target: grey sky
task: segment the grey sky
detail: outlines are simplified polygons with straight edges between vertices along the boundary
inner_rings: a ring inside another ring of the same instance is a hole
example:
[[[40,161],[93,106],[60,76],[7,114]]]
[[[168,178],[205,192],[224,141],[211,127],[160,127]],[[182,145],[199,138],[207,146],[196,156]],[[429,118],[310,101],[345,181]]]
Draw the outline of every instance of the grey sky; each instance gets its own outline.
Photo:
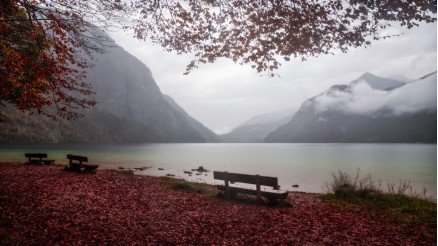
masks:
[[[254,115],[271,112],[293,107],[298,108],[303,101],[325,90],[333,84],[345,84],[357,78],[365,72],[370,72],[383,77],[402,75],[410,79],[415,79],[436,70],[437,32],[437,24],[424,24],[418,28],[407,30],[399,28],[391,31],[399,33],[404,32],[401,36],[375,42],[368,48],[351,49],[347,54],[326,55],[315,58],[311,58],[304,62],[298,59],[287,62],[282,62],[282,66],[277,72],[278,76],[274,78],[269,78],[264,74],[258,74],[247,65],[236,64],[229,60],[222,59],[212,64],[204,64],[187,75],[183,75],[186,66],[191,60],[192,55],[178,55],[164,51],[161,47],[154,46],[149,43],[136,40],[129,33],[119,32],[110,33],[116,42],[125,49],[143,62],[150,68],[155,79],[162,92],[169,95],[192,116],[217,133],[225,133]]]

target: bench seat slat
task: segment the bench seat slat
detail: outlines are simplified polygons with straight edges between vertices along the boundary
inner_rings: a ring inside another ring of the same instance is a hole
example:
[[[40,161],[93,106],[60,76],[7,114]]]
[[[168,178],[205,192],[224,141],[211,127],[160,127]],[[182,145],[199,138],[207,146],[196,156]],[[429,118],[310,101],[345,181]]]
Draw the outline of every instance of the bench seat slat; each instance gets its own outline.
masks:
[[[25,153],[25,157],[28,158],[47,158],[47,154],[45,153]]]
[[[51,164],[55,162],[55,160],[45,160],[47,159],[37,160],[34,159],[29,161],[31,162],[29,163],[34,164]]]
[[[67,154],[67,159],[71,160],[75,160],[84,162],[88,162],[88,158],[85,156],[81,156],[69,154]]]
[[[283,200],[287,197],[288,193],[289,192],[283,192],[277,193],[266,191],[261,191],[261,195],[267,198],[272,199],[279,199]],[[256,195],[258,191],[254,190],[245,188],[235,187],[229,187],[229,191],[239,193],[251,195]],[[226,191],[226,187],[221,185],[219,185],[217,186],[219,190]]]
[[[216,179],[221,180],[226,180],[233,182],[245,183],[252,184],[259,184],[265,186],[278,186],[278,179],[275,177],[264,176],[260,176],[244,174],[234,173],[222,172],[214,171],[213,175],[215,180]]]

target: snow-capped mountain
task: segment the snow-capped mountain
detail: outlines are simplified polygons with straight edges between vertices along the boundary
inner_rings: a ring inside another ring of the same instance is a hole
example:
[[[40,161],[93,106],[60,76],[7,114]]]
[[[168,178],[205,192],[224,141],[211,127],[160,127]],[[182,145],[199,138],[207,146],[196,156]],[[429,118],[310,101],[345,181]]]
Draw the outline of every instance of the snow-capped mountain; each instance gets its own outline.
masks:
[[[435,72],[416,80],[407,83],[392,79],[388,79],[367,73],[347,85],[335,85],[324,92],[304,102],[301,107],[292,119],[267,135],[264,142],[429,142],[436,142],[436,132],[437,128],[436,109],[437,74]]]

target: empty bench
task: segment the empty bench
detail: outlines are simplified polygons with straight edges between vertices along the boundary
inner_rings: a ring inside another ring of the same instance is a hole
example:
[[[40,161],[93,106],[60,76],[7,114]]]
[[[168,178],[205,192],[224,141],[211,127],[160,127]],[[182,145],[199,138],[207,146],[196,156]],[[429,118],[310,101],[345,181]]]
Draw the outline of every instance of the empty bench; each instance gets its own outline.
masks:
[[[49,160],[44,158],[47,158],[47,154],[45,153],[25,153],[25,157],[29,159],[28,160],[26,163],[27,164],[51,164],[55,162],[55,160]]]
[[[260,201],[264,198],[268,199],[270,203],[278,200],[283,201],[287,196],[289,192],[280,192],[262,191],[260,186],[266,186],[271,187],[275,190],[279,190],[278,178],[265,176],[244,174],[223,172],[214,171],[213,173],[214,179],[221,180],[225,180],[225,185],[218,186],[219,190],[225,193],[226,198],[231,198],[237,193],[253,195],[257,196],[257,200]],[[229,183],[241,183],[252,184],[256,185],[256,189],[250,189],[238,187],[231,187]]]
[[[99,165],[85,163],[83,162],[88,162],[88,158],[85,156],[81,156],[68,154],[67,157],[67,158],[69,161],[69,168],[67,168],[71,171],[76,171],[80,172],[83,170],[87,172],[95,171],[98,167]]]

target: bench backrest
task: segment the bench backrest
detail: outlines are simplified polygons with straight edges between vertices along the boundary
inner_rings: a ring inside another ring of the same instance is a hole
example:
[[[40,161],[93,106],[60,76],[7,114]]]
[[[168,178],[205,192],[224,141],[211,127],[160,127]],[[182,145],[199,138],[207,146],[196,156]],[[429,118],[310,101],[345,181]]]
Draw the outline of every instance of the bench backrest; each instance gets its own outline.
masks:
[[[88,158],[85,156],[80,156],[68,154],[67,156],[67,160],[68,159],[71,161],[75,160],[81,162],[88,162]]]
[[[45,153],[26,153],[25,156],[27,158],[47,158],[47,154]]]
[[[278,178],[274,177],[264,176],[255,175],[243,174],[234,173],[222,172],[214,171],[213,173],[214,179],[223,180],[227,180],[232,182],[236,182],[260,185],[267,186],[278,187]]]

